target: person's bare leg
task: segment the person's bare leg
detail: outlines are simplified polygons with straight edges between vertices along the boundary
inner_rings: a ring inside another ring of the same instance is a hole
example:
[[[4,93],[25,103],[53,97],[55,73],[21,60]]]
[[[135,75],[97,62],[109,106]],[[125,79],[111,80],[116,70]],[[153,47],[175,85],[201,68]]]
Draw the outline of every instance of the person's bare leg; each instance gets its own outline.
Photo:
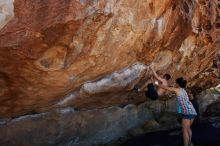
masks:
[[[194,119],[193,119],[191,120],[190,121],[190,126],[192,126]]]
[[[184,146],[189,146],[189,141],[188,130],[187,129],[183,127],[182,131],[183,133],[183,138]]]
[[[189,144],[191,144],[192,134],[191,125],[193,124],[193,120],[194,119],[190,120],[190,124],[188,130],[189,136],[189,140],[190,138]]]
[[[189,120],[185,119],[182,119],[182,128],[183,136],[184,146],[189,146],[190,142],[189,144],[190,141],[189,132],[189,124],[190,126]]]
[[[189,138],[189,144],[191,144],[192,132],[191,128],[189,127],[188,126],[187,130]]]

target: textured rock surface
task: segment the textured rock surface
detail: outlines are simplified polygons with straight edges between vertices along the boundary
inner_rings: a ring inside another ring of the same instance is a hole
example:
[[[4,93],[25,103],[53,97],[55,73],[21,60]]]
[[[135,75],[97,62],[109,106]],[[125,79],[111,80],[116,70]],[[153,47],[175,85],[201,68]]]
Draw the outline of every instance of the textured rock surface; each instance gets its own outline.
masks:
[[[206,92],[202,92],[198,97],[198,102],[200,106],[200,112],[203,113],[204,113],[204,115],[208,117],[209,116],[217,115],[219,113],[220,105],[219,107],[220,99],[220,86],[217,86],[205,91]]]
[[[9,21],[14,17],[14,6],[13,4],[14,0],[0,0],[0,29],[5,26],[8,22]]]
[[[107,0],[91,0],[87,1],[79,0],[49,0],[45,1],[27,0],[14,0],[14,6],[12,6],[13,0],[6,1],[0,0],[0,9],[0,59],[1,63],[0,70],[0,117],[6,117],[17,116],[30,113],[43,112],[47,111],[55,107],[64,106],[72,106],[76,108],[100,107],[119,104],[127,104],[126,95],[128,90],[138,81],[137,77],[143,70],[138,71],[134,69],[132,73],[128,72],[130,67],[137,62],[148,64],[153,63],[157,70],[169,72],[175,77],[180,76],[184,76],[190,81],[191,85],[197,84],[205,87],[211,85],[218,83],[214,80],[216,76],[210,68],[215,54],[219,49],[219,24],[220,22],[219,9],[220,2],[216,0],[210,0],[206,1],[202,0],[162,0]],[[113,73],[116,71],[126,71],[121,77],[119,72]],[[140,101],[139,97],[138,99],[133,102]],[[111,98],[106,98],[111,94]]]
[[[55,145],[64,146],[89,146],[93,145],[104,144],[117,139],[127,134],[127,131],[138,126],[142,124],[147,120],[151,120],[154,119],[154,111],[160,113],[166,110],[163,105],[165,101],[163,102],[157,102],[157,104],[149,102],[138,105],[128,105],[122,108],[118,107],[111,107],[103,109],[98,110],[80,111],[75,111],[71,108],[66,108],[44,113],[32,115],[28,115],[17,118],[10,120],[11,119],[0,120],[0,145],[9,146],[19,145],[26,146],[33,145],[40,146],[44,145],[45,146]],[[151,109],[148,108],[151,103]],[[170,108],[174,107],[172,104]],[[175,112],[175,109],[171,112]]]
[[[171,99],[164,101],[150,101],[137,105],[130,104],[123,107],[110,107],[102,109],[96,109],[84,111],[77,111],[72,108],[62,108],[39,114],[34,114],[22,116],[12,119],[0,119],[0,145],[9,146],[19,145],[26,146],[32,145],[41,146],[41,145],[48,146],[52,145],[67,146],[69,145],[74,146],[86,146],[106,144],[106,143],[113,142],[121,137],[124,139],[141,134],[145,133],[146,131],[159,130],[168,128],[172,128],[178,125],[176,118],[176,103],[175,99]],[[199,110],[203,113],[210,104],[220,100],[219,91],[218,93],[211,91],[207,92],[203,92],[198,98],[199,103],[202,103]],[[210,115],[218,113],[219,115],[219,104],[210,110],[209,109]]]

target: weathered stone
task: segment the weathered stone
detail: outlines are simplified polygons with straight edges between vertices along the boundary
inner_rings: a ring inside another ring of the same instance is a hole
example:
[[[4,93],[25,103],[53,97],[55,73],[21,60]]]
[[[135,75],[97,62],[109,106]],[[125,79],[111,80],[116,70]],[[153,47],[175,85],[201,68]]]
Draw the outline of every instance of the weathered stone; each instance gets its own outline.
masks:
[[[152,101],[148,100],[143,94],[134,93],[131,89],[136,85],[140,86],[151,79],[152,75],[149,65],[153,66],[159,74],[168,73],[172,75],[171,85],[175,83],[175,78],[182,76],[188,80],[190,86],[196,85],[204,88],[212,87],[220,83],[218,79],[219,70],[211,68],[213,60],[220,48],[219,11],[219,1],[171,0],[93,0],[0,0],[0,119],[0,145],[82,145],[103,144],[119,138],[129,130],[139,126],[149,120],[156,120],[161,124],[174,121],[175,116],[167,117],[165,113],[176,113],[176,103],[175,99]],[[198,97],[201,112],[204,112],[209,104],[219,101],[219,93],[205,92]],[[150,129],[155,125],[144,127]]]
[[[203,112],[203,116],[208,117],[219,117],[220,115],[220,100],[216,102],[211,103],[213,104],[208,105],[204,113]]]
[[[162,127],[160,125],[157,121],[153,120],[148,120],[150,121],[146,121],[142,126],[142,127],[144,130],[144,132],[149,132],[151,130],[156,130]]]
[[[91,96],[95,94],[101,93],[105,93],[118,92],[128,89],[129,85],[132,87],[132,85],[140,79],[141,74],[145,74],[146,70],[148,67],[142,64],[135,64],[129,68],[116,72],[97,81],[89,82],[85,83],[81,88],[81,93],[82,97],[87,95],[88,97],[89,95]]]
[[[214,88],[211,89],[206,91],[207,92],[203,92],[196,98],[198,98],[198,102],[200,107],[200,112],[203,113],[205,112],[208,106],[216,102],[219,102],[220,100],[220,91],[219,93],[217,89],[220,87],[216,88],[218,87]]]
[[[127,134],[127,131],[142,124],[147,120],[152,119],[152,115],[149,109],[142,104],[138,106],[133,105],[129,105],[123,108],[116,107],[112,107],[104,109],[97,110],[81,111],[76,111],[71,108],[66,108],[44,113],[39,114],[22,116],[18,118],[5,120],[0,120],[0,145],[8,146],[19,145],[24,145],[22,146],[30,145],[41,146],[58,145],[62,146],[66,145],[77,146],[89,146],[93,145],[104,144],[117,139],[122,136]],[[145,114],[144,116],[140,116],[143,111]]]
[[[98,108],[122,104],[127,104],[128,91],[132,88],[137,81],[143,80],[137,77],[144,71],[142,69],[136,70],[131,69],[138,62],[147,66],[151,64],[161,73],[166,72],[172,74],[174,83],[176,77],[183,76],[189,81],[190,85],[200,85],[205,88],[220,82],[216,79],[215,74],[210,70],[215,54],[219,49],[219,30],[212,25],[217,24],[217,19],[219,11],[217,0],[209,1],[202,3],[194,0],[188,1],[176,0],[178,1],[166,0],[133,0],[129,1],[123,0],[101,1],[57,0],[38,1],[34,0],[10,0],[6,1],[0,0],[0,59],[1,63],[0,70],[0,81],[1,85],[0,94],[0,117],[12,117],[30,113],[38,113],[47,111],[60,106],[72,106],[79,109],[92,108]],[[145,100],[143,97],[133,99],[134,103]],[[147,68],[146,81],[152,76]],[[126,71],[120,75],[120,71]],[[73,94],[78,96],[68,96]]]
[[[61,108],[44,113],[27,115],[12,119],[0,119],[0,145],[8,146],[19,145],[49,145],[57,145],[88,146],[108,143],[116,140],[121,137],[127,138],[125,137],[135,136],[147,132],[171,128],[178,126],[176,118],[176,103],[175,99],[171,99],[164,101],[150,101],[137,105],[128,105],[122,108],[118,107],[112,107],[101,109],[97,109],[82,111],[78,111],[72,108]],[[208,98],[204,98],[203,102],[208,103]],[[201,105],[201,111],[203,111],[204,106]],[[200,103],[202,98],[198,97]],[[201,97],[211,96],[209,94],[204,96]]]
[[[0,0],[0,29],[4,27],[14,16],[14,6],[13,4],[14,0]]]

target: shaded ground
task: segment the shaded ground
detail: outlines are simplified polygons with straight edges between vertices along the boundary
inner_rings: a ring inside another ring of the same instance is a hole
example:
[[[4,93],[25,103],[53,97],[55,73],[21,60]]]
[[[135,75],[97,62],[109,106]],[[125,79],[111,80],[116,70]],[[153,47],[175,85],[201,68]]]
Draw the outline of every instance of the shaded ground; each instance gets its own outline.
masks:
[[[156,132],[148,133],[135,137],[120,145],[123,146],[172,146],[181,146],[182,144],[182,135],[181,128],[174,128],[176,129],[160,131]],[[194,145],[201,146],[219,146],[220,144],[220,119],[219,117],[217,118],[213,118],[204,120],[198,124],[193,127],[193,134],[192,141]]]

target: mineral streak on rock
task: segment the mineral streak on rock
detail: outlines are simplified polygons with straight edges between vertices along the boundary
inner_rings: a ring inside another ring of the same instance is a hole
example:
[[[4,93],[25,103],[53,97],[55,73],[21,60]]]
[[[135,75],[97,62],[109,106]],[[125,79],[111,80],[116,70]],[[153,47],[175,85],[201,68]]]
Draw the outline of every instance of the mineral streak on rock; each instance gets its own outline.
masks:
[[[6,25],[14,16],[14,6],[13,4],[14,0],[0,0],[0,29]]]
[[[105,92],[117,92],[122,90],[126,90],[126,86],[128,88],[130,83],[137,82],[141,74],[145,74],[146,70],[148,67],[141,64],[135,64],[130,68],[124,69],[120,71],[114,73],[101,79],[101,80],[90,82],[83,84],[82,88],[81,89],[81,94],[91,94],[89,95]]]
[[[0,70],[0,117],[6,117],[17,116],[30,113],[44,112],[56,107],[54,106],[73,93],[78,92],[77,96],[67,98],[72,104],[64,104],[85,108],[89,106],[94,107],[119,104],[125,104],[124,93],[131,89],[136,82],[134,81],[140,73],[136,72],[134,76],[127,75],[128,79],[123,82],[121,78],[114,81],[114,76],[121,70],[128,70],[137,62],[148,65],[152,64],[160,73],[167,72],[173,75],[173,82],[176,77],[183,76],[190,82],[190,85],[201,85],[205,87],[219,83],[215,80],[216,74],[210,68],[215,55],[219,48],[220,31],[218,25],[220,23],[219,8],[220,1],[216,0],[209,1],[197,0],[128,0],[113,0],[109,1],[101,0],[98,1],[94,0],[49,0],[45,1],[27,0],[0,0],[0,59],[1,63]],[[98,79],[101,84],[94,89],[93,86]],[[112,92],[108,89],[117,89],[118,92]],[[89,92],[89,96],[85,95],[84,92]],[[113,95],[107,100],[107,95]]]

